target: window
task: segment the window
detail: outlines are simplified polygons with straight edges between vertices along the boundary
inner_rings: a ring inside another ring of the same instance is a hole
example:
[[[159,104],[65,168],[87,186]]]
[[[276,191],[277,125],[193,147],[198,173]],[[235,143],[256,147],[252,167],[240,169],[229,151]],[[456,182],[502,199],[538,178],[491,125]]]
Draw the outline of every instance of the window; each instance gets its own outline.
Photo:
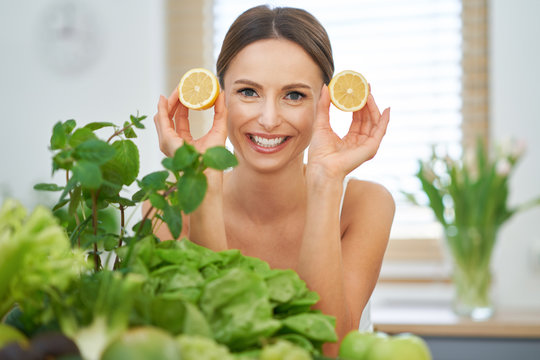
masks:
[[[383,184],[393,193],[397,207],[391,239],[425,238],[430,239],[441,237],[441,230],[428,207],[419,208],[409,204],[401,193],[402,190],[420,192],[420,185],[414,175],[417,170],[417,160],[429,156],[433,143],[458,156],[462,150],[462,42],[462,2],[458,0],[370,0],[298,1],[288,0],[284,1],[270,1],[269,5],[299,7],[307,10],[319,19],[328,32],[333,48],[336,71],[350,69],[361,71],[372,85],[372,91],[380,108],[391,107],[391,120],[387,134],[375,159],[358,168],[353,175],[362,179],[372,180]],[[214,0],[214,57],[217,58],[225,32],[236,17],[247,8],[260,4],[260,1],[248,1]],[[349,127],[351,114],[341,112],[332,106],[331,115],[333,129],[340,135],[344,135]]]

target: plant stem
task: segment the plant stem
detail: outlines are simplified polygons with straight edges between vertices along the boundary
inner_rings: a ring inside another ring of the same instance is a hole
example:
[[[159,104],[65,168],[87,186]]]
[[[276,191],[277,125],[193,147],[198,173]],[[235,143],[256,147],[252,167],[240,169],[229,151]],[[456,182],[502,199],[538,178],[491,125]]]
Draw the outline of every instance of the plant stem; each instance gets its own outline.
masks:
[[[150,206],[150,207],[144,215],[137,230],[136,235],[137,237],[139,233],[141,228],[144,223],[149,217],[152,210],[154,210],[154,206]],[[171,186],[163,195],[163,196],[165,199],[172,193],[176,190],[176,186]]]
[[[107,143],[108,143],[115,137],[123,133],[124,131],[133,126],[133,124],[129,124],[129,125],[124,127],[119,130],[118,130],[115,132],[108,138]]]
[[[540,197],[526,202],[518,206],[514,209],[512,213],[516,213],[531,209],[532,208],[540,205]]]
[[[120,209],[121,219],[120,221],[121,231],[118,244],[118,248],[122,246],[122,241],[124,232],[125,222],[125,208],[124,206],[120,204],[119,209]],[[119,264],[119,259],[118,255],[116,255],[115,260],[113,267],[113,269],[117,269]]]
[[[92,219],[93,227],[93,231],[94,235],[97,235],[98,218],[97,217],[97,195],[95,191],[92,191],[91,195],[92,197],[92,213],[93,221]],[[93,245],[94,251],[94,262],[95,272],[99,271],[98,251],[97,244],[95,241]]]

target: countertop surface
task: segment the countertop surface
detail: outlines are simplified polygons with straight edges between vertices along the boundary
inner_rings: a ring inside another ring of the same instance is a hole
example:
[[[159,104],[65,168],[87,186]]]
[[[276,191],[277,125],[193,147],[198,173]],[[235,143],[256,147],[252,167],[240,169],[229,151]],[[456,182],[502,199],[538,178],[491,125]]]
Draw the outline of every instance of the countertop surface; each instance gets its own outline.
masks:
[[[478,337],[513,338],[529,338],[540,339],[540,309],[507,309],[495,307],[495,312],[490,319],[483,321],[475,321],[457,316],[451,309],[452,284],[416,285],[386,285],[378,286],[372,297],[371,308],[371,316],[375,330],[391,333],[411,332],[423,336]]]

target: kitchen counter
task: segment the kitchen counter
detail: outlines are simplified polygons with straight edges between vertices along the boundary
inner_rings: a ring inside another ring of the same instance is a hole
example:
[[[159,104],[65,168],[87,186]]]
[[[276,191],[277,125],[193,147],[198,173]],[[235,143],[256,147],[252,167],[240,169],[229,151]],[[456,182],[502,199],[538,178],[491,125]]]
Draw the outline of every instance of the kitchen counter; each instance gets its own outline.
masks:
[[[442,360],[521,359],[540,359],[540,310],[534,310],[497,308],[493,317],[485,321],[474,321],[457,316],[451,311],[452,283],[433,283],[431,284],[378,284],[372,298],[371,315],[375,330],[392,334],[411,332],[424,338],[432,351],[434,360]]]

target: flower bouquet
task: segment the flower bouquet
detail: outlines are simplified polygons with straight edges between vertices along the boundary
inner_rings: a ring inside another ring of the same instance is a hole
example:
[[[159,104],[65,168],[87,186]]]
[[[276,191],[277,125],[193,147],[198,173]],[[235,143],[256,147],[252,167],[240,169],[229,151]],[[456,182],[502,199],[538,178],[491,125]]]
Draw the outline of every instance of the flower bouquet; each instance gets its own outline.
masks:
[[[540,204],[540,197],[512,208],[508,205],[509,187],[509,179],[514,169],[524,152],[524,143],[510,142],[505,146],[499,146],[491,153],[483,141],[478,140],[475,152],[466,153],[462,159],[456,160],[447,155],[440,156],[434,148],[430,159],[419,162],[419,169],[416,176],[420,181],[423,191],[428,199],[428,203],[436,218],[443,228],[447,246],[453,261],[453,279],[455,287],[454,310],[457,314],[477,320],[485,320],[492,315],[494,308],[490,297],[491,279],[490,263],[498,232],[502,225],[518,212]],[[418,199],[413,194],[406,194],[408,199],[418,204]]]

